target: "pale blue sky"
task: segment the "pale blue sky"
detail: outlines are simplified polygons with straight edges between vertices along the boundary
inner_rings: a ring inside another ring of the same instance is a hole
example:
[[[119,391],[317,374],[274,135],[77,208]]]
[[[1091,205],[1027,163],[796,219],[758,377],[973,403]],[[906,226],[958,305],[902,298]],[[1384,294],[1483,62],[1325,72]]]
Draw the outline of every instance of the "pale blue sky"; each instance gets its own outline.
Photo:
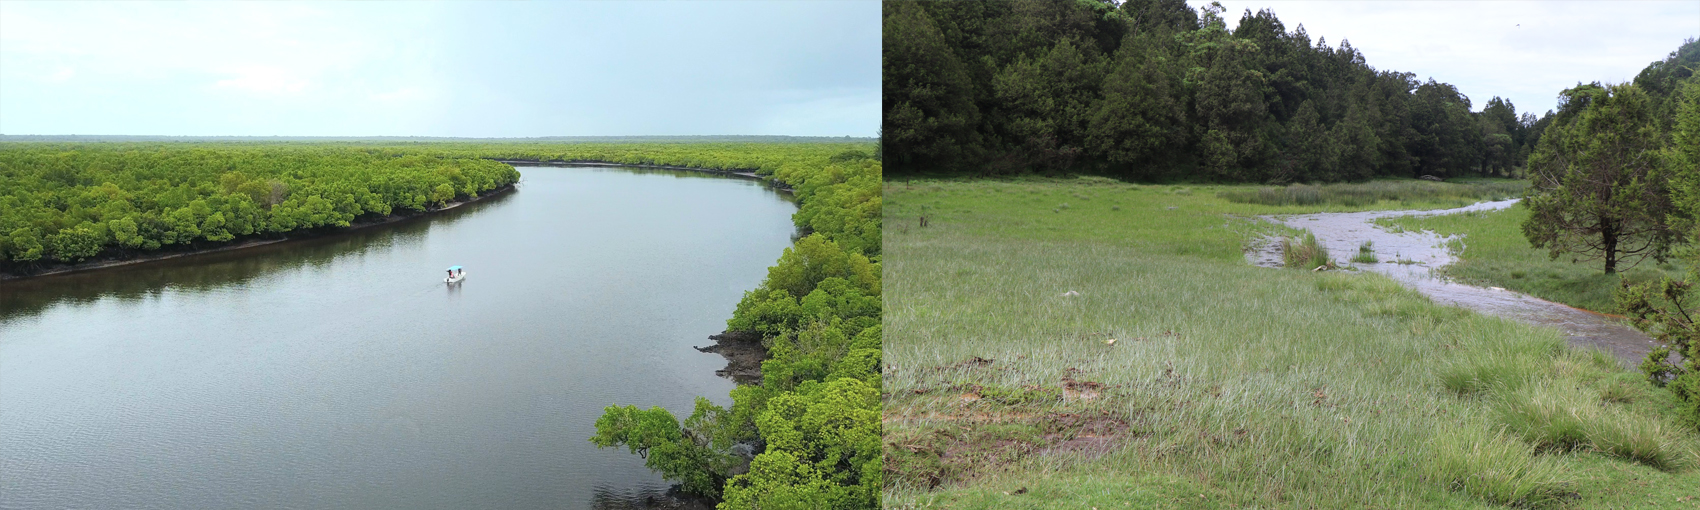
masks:
[[[781,1],[497,2],[455,3],[381,2],[296,3],[292,2],[53,2],[0,0],[0,134],[391,136],[531,137],[541,136],[716,135],[875,136],[880,120],[880,9],[878,1]]]
[[[1271,9],[1290,32],[1302,23],[1313,42],[1324,36],[1332,48],[1347,40],[1364,55],[1368,64],[1378,69],[1414,73],[1420,81],[1431,78],[1457,86],[1478,112],[1493,95],[1511,99],[1519,111],[1539,115],[1556,107],[1558,92],[1582,82],[1626,83],[1650,63],[1664,58],[1687,38],[1700,38],[1700,0],[1614,1],[1501,1],[1381,0],[1377,1],[1217,0],[1227,9],[1222,15],[1231,30],[1247,10]],[[1187,0],[1197,10],[1209,5],[1211,0]]]

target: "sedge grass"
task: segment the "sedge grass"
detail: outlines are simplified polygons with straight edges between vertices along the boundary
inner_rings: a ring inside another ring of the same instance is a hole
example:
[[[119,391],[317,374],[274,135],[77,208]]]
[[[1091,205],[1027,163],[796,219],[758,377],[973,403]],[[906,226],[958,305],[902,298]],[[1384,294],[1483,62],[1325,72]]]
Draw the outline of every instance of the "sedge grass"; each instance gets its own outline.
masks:
[[[1289,237],[1281,239],[1281,247],[1285,267],[1312,270],[1333,265],[1326,249],[1311,232],[1306,231],[1301,239]]]
[[[1245,265],[1241,250],[1249,237],[1294,234],[1246,218],[1254,214],[1316,212],[1295,206],[1264,207],[1230,203],[1205,186],[1190,194],[1095,179],[895,182],[885,186],[885,350],[886,506],[897,507],[1008,508],[1156,507],[1465,508],[1499,505],[1607,506],[1629,499],[1682,496],[1700,481],[1688,462],[1696,448],[1693,433],[1677,430],[1652,404],[1607,402],[1598,395],[1664,391],[1611,389],[1625,379],[1593,353],[1570,350],[1557,332],[1440,306],[1380,275],[1273,271]],[[1533,387],[1571,389],[1594,400],[1576,400],[1657,425],[1657,433],[1630,426],[1622,441],[1598,428],[1583,436],[1591,447],[1542,452],[1509,423],[1501,404]],[[1055,414],[1110,416],[1129,425],[1115,447],[1093,452],[1026,448],[1019,423]],[[1065,378],[1103,383],[1107,389],[1097,400],[1021,399],[1016,404],[969,396],[966,387],[1057,388]],[[940,451],[985,452],[989,461],[928,479],[902,456]],[[1672,458],[1669,471],[1653,467],[1641,450]],[[1096,205],[1053,212],[1057,204],[1079,198]]]

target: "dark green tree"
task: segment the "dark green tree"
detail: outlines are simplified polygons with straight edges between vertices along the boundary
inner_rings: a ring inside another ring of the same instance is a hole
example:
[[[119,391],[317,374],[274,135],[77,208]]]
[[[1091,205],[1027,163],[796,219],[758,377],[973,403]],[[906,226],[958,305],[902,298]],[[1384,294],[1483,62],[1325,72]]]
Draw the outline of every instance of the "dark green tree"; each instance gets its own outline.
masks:
[[[1675,281],[1668,278],[1635,286],[1625,286],[1616,296],[1619,305],[1632,320],[1635,326],[1658,339],[1662,343],[1649,354],[1640,367],[1653,384],[1670,387],[1695,422],[1700,423],[1700,326],[1694,319],[1700,315],[1700,308],[1690,295],[1694,285],[1700,282],[1700,251],[1691,247],[1680,254],[1692,265],[1685,280]],[[1700,79],[1689,77],[1679,85],[1671,101],[1677,108],[1671,123],[1671,143],[1661,153],[1667,167],[1672,169],[1670,180],[1673,204],[1677,212],[1671,219],[1671,223],[1681,225],[1693,235],[1700,236],[1700,227],[1694,220],[1700,217]]]
[[[895,162],[908,168],[955,169],[975,158],[980,138],[975,129],[979,113],[973,101],[973,87],[966,70],[950,47],[946,45],[935,23],[921,7],[912,2],[885,2],[883,27],[882,96],[884,112],[882,120],[882,150]]]
[[[1127,37],[1142,40],[1125,42],[1115,55],[1112,68],[1103,85],[1103,99],[1090,119],[1086,144],[1093,153],[1102,155],[1112,165],[1123,166],[1121,173],[1130,177],[1148,179],[1163,175],[1155,167],[1171,161],[1186,141],[1186,110],[1181,98],[1176,95],[1181,87],[1170,60],[1165,58],[1164,49],[1154,39],[1172,38],[1170,25],[1161,24],[1147,32]]]
[[[1553,258],[1566,253],[1589,259],[1603,259],[1604,273],[1616,273],[1620,259],[1633,258],[1632,265],[1648,257],[1662,258],[1679,235],[1666,221],[1673,210],[1666,187],[1668,174],[1660,154],[1661,139],[1651,102],[1641,89],[1631,84],[1601,85],[1596,83],[1567,89],[1561,94],[1561,112],[1528,162],[1532,183],[1525,201],[1531,213],[1521,228],[1533,247],[1547,249]]]
[[[659,473],[666,479],[680,482],[684,491],[712,498],[718,498],[731,469],[736,462],[734,457],[715,447],[712,432],[704,429],[715,423],[711,418],[719,408],[704,398],[698,397],[695,412],[683,427],[671,413],[658,406],[643,411],[634,406],[609,406],[595,424],[598,433],[589,440],[600,448],[624,446],[645,460],[645,466]]]

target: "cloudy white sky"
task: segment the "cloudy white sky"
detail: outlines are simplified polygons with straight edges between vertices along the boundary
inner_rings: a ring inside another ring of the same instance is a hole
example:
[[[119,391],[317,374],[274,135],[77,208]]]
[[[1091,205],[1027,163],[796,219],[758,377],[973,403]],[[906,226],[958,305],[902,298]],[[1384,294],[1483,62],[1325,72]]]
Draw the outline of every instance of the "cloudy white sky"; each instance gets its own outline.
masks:
[[[702,1],[417,3],[413,2],[55,2],[0,0],[0,134],[253,135],[318,136],[403,135],[501,137],[623,135],[747,135],[874,136],[880,115],[880,5],[875,1],[743,2]]]
[[[1581,82],[1628,82],[1652,61],[1661,60],[1688,38],[1700,38],[1700,0],[1637,1],[1374,1],[1220,0],[1230,30],[1247,10],[1271,9],[1290,31],[1302,23],[1313,41],[1324,36],[1332,47],[1347,39],[1376,69],[1415,73],[1419,80],[1433,79],[1452,84],[1471,99],[1473,108],[1479,111],[1493,95],[1510,99],[1520,112],[1543,113],[1556,107],[1557,92]],[[1187,0],[1195,9],[1210,5],[1210,1]]]

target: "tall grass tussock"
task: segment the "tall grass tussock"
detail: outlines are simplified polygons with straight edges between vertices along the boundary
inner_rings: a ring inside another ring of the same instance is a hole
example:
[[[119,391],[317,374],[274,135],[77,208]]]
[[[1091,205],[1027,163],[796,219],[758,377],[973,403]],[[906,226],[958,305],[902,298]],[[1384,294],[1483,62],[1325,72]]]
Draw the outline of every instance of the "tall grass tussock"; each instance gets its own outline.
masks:
[[[1311,270],[1332,265],[1326,249],[1316,238],[1313,233],[1307,231],[1302,238],[1297,239],[1290,237],[1282,238],[1281,245],[1285,267]]]

